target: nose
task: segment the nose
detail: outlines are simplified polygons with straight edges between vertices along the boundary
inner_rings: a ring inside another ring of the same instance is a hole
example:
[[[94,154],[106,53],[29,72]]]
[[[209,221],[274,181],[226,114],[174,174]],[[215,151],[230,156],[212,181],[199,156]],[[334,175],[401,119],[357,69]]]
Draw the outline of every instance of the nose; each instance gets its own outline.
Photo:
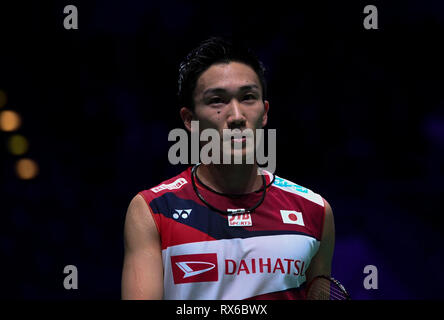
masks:
[[[229,129],[242,128],[245,126],[246,120],[245,115],[244,117],[243,111],[241,106],[236,99],[233,99],[230,104],[229,109],[229,115],[227,121],[228,127]]]

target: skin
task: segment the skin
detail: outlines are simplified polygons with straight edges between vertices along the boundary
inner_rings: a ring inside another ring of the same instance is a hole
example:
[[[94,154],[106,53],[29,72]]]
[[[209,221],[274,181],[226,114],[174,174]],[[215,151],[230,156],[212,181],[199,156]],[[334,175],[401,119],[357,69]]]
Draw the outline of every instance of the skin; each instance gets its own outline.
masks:
[[[264,127],[267,123],[269,107],[269,102],[263,99],[261,86],[257,75],[250,66],[237,62],[232,62],[211,65],[198,79],[194,94],[195,110],[184,107],[179,111],[186,128],[191,132],[191,120],[199,120],[200,131],[212,127],[222,133],[222,129],[255,129]],[[132,200],[127,211],[124,229],[125,253],[122,277],[122,299],[163,299],[163,270],[160,239],[159,234],[149,208],[142,196],[137,194]],[[257,173],[257,164],[248,164],[214,165],[200,165],[198,172],[199,178],[206,184],[218,191],[228,193],[247,193],[259,189],[262,185],[262,179]],[[329,204],[325,200],[325,219],[320,247],[306,272],[307,281],[311,281],[316,275],[330,275],[335,238],[333,213]],[[245,148],[238,152],[246,152]]]
[[[158,300],[163,298],[163,268],[160,238],[153,218],[149,208],[145,201],[141,195],[136,195],[131,201],[127,211],[124,229],[124,244],[125,251],[122,276],[122,288],[121,292],[123,300]]]
[[[269,106],[269,102],[262,99],[262,89],[258,76],[252,68],[242,63],[236,62],[231,62],[212,65],[199,77],[194,94],[195,107],[193,111],[185,107],[181,109],[180,114],[186,128],[191,132],[191,120],[198,120],[201,131],[207,128],[216,129],[222,138],[223,129],[238,129],[242,131],[247,128],[253,130],[264,127],[267,123]],[[257,164],[244,164],[220,164],[200,165],[198,172],[199,178],[206,184],[218,191],[229,193],[247,193],[259,189],[262,185],[262,179],[257,173]],[[245,155],[245,146],[241,152]]]

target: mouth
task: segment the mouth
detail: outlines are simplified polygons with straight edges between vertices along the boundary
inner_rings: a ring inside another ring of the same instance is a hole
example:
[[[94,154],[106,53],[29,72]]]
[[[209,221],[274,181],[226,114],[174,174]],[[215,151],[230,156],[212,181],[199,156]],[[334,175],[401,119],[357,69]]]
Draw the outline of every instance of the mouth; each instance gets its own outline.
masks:
[[[231,136],[231,140],[232,142],[245,143],[246,141],[246,136],[244,135],[242,135],[242,130],[238,129],[234,129],[233,131],[233,135]]]
[[[243,143],[246,142],[246,137],[237,138],[233,137],[231,137],[231,141],[234,142],[239,142]]]

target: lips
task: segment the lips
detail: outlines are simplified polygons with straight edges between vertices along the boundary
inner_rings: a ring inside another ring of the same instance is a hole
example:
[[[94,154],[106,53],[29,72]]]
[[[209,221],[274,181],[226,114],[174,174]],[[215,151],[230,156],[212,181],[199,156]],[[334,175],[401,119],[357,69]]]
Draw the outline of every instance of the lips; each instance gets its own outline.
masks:
[[[238,138],[233,137],[230,139],[234,142],[246,142],[246,137]]]
[[[227,130],[223,129],[223,143],[230,143],[230,141],[232,146],[234,143],[239,144],[239,143],[243,146],[245,146],[249,139],[250,140],[254,141],[254,134],[252,130],[247,128],[243,130],[239,129]]]
[[[245,142],[246,140],[246,136],[244,135],[242,135],[242,133],[240,129],[234,129],[232,132],[233,136],[231,138],[232,141],[237,142]]]

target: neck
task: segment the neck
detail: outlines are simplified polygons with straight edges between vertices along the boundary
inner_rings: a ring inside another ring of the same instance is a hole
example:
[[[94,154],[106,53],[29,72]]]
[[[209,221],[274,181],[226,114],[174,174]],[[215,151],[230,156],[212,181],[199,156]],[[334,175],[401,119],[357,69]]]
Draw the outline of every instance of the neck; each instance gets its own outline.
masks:
[[[262,187],[262,180],[261,176],[257,174],[258,167],[256,163],[254,164],[237,164],[233,165],[219,164],[218,165],[212,164],[205,165],[205,164],[200,165],[196,173],[200,180],[205,184],[218,192],[232,194],[240,194],[249,193],[257,190]]]

